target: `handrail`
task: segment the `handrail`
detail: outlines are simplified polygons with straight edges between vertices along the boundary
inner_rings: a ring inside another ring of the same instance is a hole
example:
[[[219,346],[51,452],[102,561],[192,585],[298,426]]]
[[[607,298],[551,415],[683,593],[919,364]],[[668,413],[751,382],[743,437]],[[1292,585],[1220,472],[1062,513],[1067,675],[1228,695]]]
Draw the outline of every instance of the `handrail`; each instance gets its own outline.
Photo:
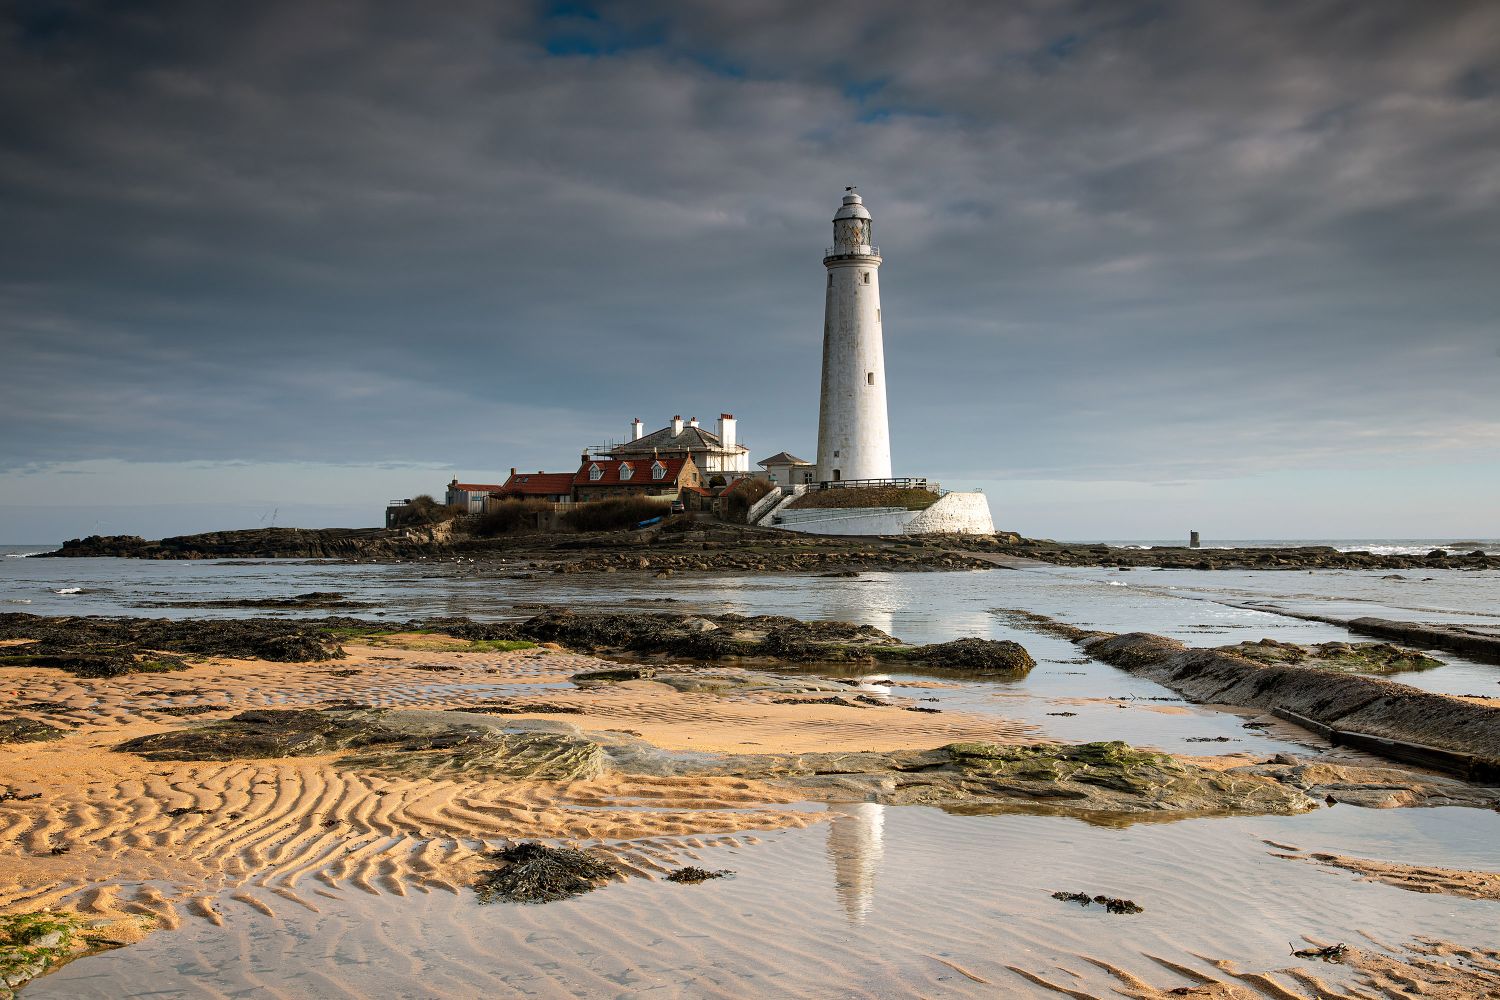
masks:
[[[890,487],[909,489],[928,489],[929,481],[924,477],[913,478],[865,479],[848,479],[823,481],[808,487],[821,490],[847,488]]]
[[[845,256],[880,256],[879,246],[872,244],[861,244],[859,245],[846,245],[830,247],[825,250],[824,259]]]

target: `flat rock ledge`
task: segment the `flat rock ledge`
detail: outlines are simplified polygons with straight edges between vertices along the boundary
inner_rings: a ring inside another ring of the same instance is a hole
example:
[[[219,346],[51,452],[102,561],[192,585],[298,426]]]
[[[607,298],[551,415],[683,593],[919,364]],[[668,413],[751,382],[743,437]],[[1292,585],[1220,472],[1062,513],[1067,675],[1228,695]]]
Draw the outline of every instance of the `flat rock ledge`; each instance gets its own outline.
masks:
[[[1398,760],[1446,770],[1476,781],[1500,782],[1500,709],[1461,698],[1427,691],[1377,677],[1277,662],[1258,662],[1234,647],[1197,649],[1171,639],[1147,633],[1132,633],[1123,635],[1084,634],[1075,639],[1091,655],[1129,672],[1157,681],[1194,701],[1262,708],[1337,742]]]
[[[811,800],[931,805],[959,811],[1042,811],[1074,815],[1093,822],[1118,823],[1151,816],[1166,818],[1230,814],[1294,814],[1317,807],[1314,798],[1267,775],[1218,771],[1116,742],[1075,745],[1004,746],[986,743],[957,743],[932,749],[885,752],[734,754],[666,751],[625,732],[586,732],[574,724],[556,720],[501,721],[489,716],[459,712],[356,710],[265,710],[242,713],[228,720],[129,740],[117,748],[155,760],[222,760],[344,753],[339,766],[412,779],[446,778],[585,781],[610,773],[655,777],[737,777],[795,789]]]
[[[585,613],[547,607],[521,621],[482,621],[454,618],[378,622],[346,617],[315,619],[258,618],[179,620],[123,617],[113,618],[47,617],[18,613],[0,614],[0,639],[29,641],[0,648],[0,665],[52,667],[91,677],[105,677],[140,671],[185,669],[182,655],[254,658],[280,662],[318,662],[345,657],[341,643],[396,633],[435,633],[477,642],[516,641],[559,644],[578,651],[705,660],[743,660],[767,663],[877,663],[1012,678],[1025,676],[1036,664],[1025,648],[1016,642],[969,638],[928,645],[910,645],[874,627],[837,621],[803,621],[785,616],[697,615],[675,612]]]
[[[872,626],[835,621],[804,621],[783,616],[697,615],[678,613],[577,613],[565,610],[550,610],[513,626],[514,637],[539,642],[549,641],[582,651],[674,656],[703,660],[756,660],[807,663],[882,663],[1005,677],[1024,677],[1036,664],[1022,645],[1011,641],[968,638],[930,645],[909,645]]]

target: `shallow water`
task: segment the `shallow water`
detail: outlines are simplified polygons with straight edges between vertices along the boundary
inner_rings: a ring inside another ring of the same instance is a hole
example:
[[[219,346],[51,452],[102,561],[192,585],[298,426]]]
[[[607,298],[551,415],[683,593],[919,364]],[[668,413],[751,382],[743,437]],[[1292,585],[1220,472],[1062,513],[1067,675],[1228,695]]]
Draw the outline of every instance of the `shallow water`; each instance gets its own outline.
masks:
[[[566,575],[452,560],[393,564],[263,561],[150,561],[107,559],[0,559],[0,609],[40,614],[128,614],[184,618],[261,615],[314,618],[339,613],[370,619],[432,616],[511,617],[529,614],[528,603],[641,610],[694,608],[716,613],[777,614],[868,623],[911,642],[935,642],[968,635],[1019,640],[1037,657],[1076,658],[1074,647],[1013,628],[993,610],[1019,607],[1099,630],[1156,632],[1196,645],[1216,645],[1266,637],[1293,642],[1363,639],[1338,626],[1291,618],[1244,604],[1343,618],[1371,616],[1418,621],[1466,621],[1500,627],[1500,571],[1414,571],[1401,581],[1379,571],[1212,571],[1039,567],[1033,569],[920,573],[866,573],[855,579],[796,576],[680,576],[664,580],[630,574]],[[1397,675],[1393,679],[1429,690],[1493,696],[1500,692],[1500,668],[1437,651],[1443,669]],[[159,602],[278,597],[329,590],[373,607],[333,610],[283,611],[150,606]]]
[[[587,996],[1054,996],[1007,970],[1012,965],[1106,995],[1107,975],[1078,956],[1103,960],[1170,987],[1187,982],[1146,959],[1152,954],[1212,973],[1194,953],[1262,969],[1290,966],[1288,941],[1302,947],[1302,936],[1368,946],[1363,933],[1394,945],[1417,933],[1493,945],[1498,904],[1416,894],[1302,863],[1273,858],[1263,838],[1303,848],[1462,867],[1494,863],[1500,815],[1476,810],[1361,810],[1341,805],[1305,816],[1189,820],[1109,829],[1055,816],[953,816],[934,809],[859,804],[829,807],[829,823],[766,834],[762,843],[685,850],[683,860],[737,871],[737,876],[692,887],[636,878],[575,900],[539,907],[475,905],[471,895],[437,892],[402,898],[347,890],[316,898],[317,915],[269,894],[257,896],[277,914],[272,918],[225,897],[217,902],[225,928],[194,922],[129,949],[77,962],[27,988],[33,998],[146,996],[168,998],[269,995],[294,997]],[[1146,912],[1125,917],[1050,899],[1058,889],[1133,898]],[[1317,972],[1337,979],[1338,966]]]

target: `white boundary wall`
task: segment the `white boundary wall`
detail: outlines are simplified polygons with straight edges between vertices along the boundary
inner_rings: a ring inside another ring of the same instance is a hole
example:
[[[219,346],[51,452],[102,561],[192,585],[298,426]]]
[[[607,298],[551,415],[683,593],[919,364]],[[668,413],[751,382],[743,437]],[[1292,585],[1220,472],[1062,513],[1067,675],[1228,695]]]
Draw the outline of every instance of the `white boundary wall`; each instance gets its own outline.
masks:
[[[905,533],[905,525],[921,512],[893,508],[819,508],[815,513],[823,516],[809,516],[775,523],[775,527],[798,532],[826,535],[899,535]],[[794,512],[800,514],[815,515],[813,510]]]
[[[789,496],[760,521],[765,525],[803,533],[837,535],[994,534],[992,517],[984,494],[978,492],[946,494],[930,507],[919,512],[893,508],[815,508],[800,510],[786,510],[784,514],[777,515],[793,497]]]
[[[942,496],[938,502],[920,513],[905,525],[904,534],[954,533],[959,534],[994,534],[994,528],[991,512],[984,494],[979,492],[951,492]]]

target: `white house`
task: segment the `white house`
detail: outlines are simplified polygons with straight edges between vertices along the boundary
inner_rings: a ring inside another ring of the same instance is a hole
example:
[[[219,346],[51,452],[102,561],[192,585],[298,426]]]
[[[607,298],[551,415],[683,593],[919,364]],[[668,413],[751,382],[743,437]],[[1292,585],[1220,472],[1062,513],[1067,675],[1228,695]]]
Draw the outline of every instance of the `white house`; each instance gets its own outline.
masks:
[[[680,415],[674,415],[669,425],[647,434],[639,417],[630,424],[630,436],[624,443],[614,443],[591,449],[597,453],[612,459],[637,459],[655,456],[689,455],[701,474],[706,477],[724,473],[729,479],[749,475],[749,449],[738,443],[736,420],[732,414],[720,413],[715,433],[701,427],[696,416],[685,422]]]
[[[786,487],[815,482],[816,464],[782,451],[757,463],[763,470],[762,476],[777,485]]]

